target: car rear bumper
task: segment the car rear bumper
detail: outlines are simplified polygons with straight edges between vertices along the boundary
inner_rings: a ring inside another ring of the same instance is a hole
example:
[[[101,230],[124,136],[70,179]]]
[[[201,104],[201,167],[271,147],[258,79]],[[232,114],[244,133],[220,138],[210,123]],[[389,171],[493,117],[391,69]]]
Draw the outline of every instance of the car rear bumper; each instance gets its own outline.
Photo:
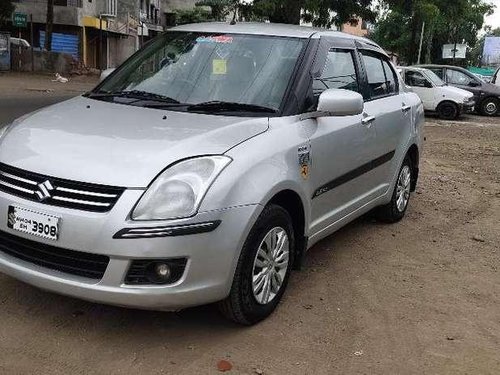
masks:
[[[251,227],[262,210],[260,205],[252,205],[200,213],[193,218],[169,222],[168,225],[184,225],[204,222],[221,221],[217,228],[209,232],[153,238],[112,238],[120,229],[150,226],[155,227],[160,223],[139,223],[123,220],[121,205],[131,207],[130,202],[135,202],[136,196],[123,197],[115,208],[109,214],[90,214],[74,210],[58,208],[27,201],[0,192],[0,231],[24,239],[72,251],[104,255],[110,259],[102,277],[97,280],[63,272],[59,270],[47,268],[0,250],[0,271],[15,278],[45,290],[94,302],[142,309],[173,310],[214,302],[223,299],[229,294],[233,277],[240,251]],[[8,206],[12,204],[17,205],[60,216],[62,221],[60,239],[56,242],[35,237],[9,229],[6,224]],[[125,281],[133,260],[174,259],[185,258],[187,263],[180,279],[171,285],[130,285]]]

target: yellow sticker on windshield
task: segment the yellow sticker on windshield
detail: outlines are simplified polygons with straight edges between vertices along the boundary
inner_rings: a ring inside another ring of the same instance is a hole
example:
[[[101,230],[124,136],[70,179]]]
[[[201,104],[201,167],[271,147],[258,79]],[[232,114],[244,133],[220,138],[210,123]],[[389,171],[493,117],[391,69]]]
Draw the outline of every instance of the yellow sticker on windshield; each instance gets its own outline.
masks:
[[[227,74],[227,60],[221,59],[214,59],[213,62],[213,74],[216,75],[223,75]]]

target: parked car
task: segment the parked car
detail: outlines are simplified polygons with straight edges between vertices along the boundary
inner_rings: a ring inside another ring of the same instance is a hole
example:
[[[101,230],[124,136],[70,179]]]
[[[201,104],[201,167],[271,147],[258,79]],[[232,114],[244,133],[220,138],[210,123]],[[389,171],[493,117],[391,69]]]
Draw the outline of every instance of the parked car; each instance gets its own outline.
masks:
[[[473,93],[476,104],[476,109],[482,114],[488,116],[495,116],[499,113],[500,107],[500,87],[498,87],[493,84],[485,82],[477,77],[472,73],[465,69],[460,67],[443,65],[420,65],[420,67],[429,69],[433,72],[448,84],[463,89],[467,90]]]
[[[474,98],[471,92],[457,88],[458,87],[449,86],[434,73],[428,69],[415,67],[398,67],[406,85],[408,86],[419,96],[423,103],[425,111],[432,112],[437,112],[440,117],[444,119],[451,120],[458,118],[461,114],[474,111]]]
[[[417,181],[422,144],[423,106],[417,95],[407,90],[383,49],[371,41],[340,33],[286,25],[206,23],[174,27],[154,40],[129,59],[89,93],[23,117],[3,130],[0,149],[0,271],[46,290],[102,303],[146,309],[173,310],[219,301],[222,313],[240,324],[254,324],[271,314],[283,296],[292,268],[299,268],[306,250],[357,217],[374,209],[382,220],[393,223],[403,218]]]
[[[495,72],[491,78],[491,83],[497,86],[500,86],[500,80],[499,75],[500,67],[498,68],[497,68]]]
[[[25,39],[13,37],[10,37],[10,39],[11,49],[18,48],[30,48],[31,46],[28,41],[25,40]]]

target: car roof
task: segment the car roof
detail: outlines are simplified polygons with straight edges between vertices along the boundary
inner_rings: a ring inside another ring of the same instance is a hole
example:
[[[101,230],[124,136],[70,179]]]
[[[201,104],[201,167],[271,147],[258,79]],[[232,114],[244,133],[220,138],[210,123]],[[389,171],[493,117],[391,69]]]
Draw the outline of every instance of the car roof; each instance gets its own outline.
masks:
[[[178,26],[168,29],[168,31],[210,32],[215,33],[222,33],[245,34],[256,35],[277,36],[301,38],[309,38],[314,37],[329,36],[354,40],[366,43],[383,51],[381,47],[369,39],[348,34],[342,32],[312,27],[286,24],[255,22],[237,22],[235,25],[227,22],[209,22],[205,23],[197,23]]]
[[[465,68],[457,66],[450,65],[432,64],[420,64],[422,65],[417,65],[417,67],[426,68],[449,68],[462,70],[466,70]]]
[[[423,66],[398,66],[397,69],[413,70],[418,71],[425,71],[429,69]]]

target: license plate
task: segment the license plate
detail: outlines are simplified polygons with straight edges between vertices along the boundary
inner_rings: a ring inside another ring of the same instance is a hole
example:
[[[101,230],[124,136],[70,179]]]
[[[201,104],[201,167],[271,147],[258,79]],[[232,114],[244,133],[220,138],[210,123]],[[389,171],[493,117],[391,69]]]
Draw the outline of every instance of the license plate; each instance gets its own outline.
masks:
[[[40,237],[56,241],[59,236],[59,228],[60,218],[58,217],[26,209],[13,206],[9,206],[8,211],[8,222],[7,224],[8,228]]]

